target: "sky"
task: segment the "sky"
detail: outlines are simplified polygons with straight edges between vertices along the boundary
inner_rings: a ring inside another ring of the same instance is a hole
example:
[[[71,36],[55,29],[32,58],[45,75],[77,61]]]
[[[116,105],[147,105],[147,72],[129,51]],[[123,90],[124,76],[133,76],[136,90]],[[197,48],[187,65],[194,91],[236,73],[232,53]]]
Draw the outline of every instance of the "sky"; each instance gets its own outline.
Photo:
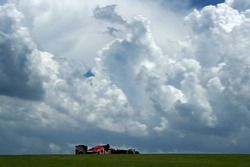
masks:
[[[201,8],[208,5],[215,5],[219,3],[223,3],[225,1],[223,0],[201,0],[203,1],[199,0],[190,0],[190,4],[192,4],[190,6],[192,7]]]
[[[135,148],[143,153],[249,153],[250,141],[250,58],[249,54],[250,44],[250,0],[210,0],[203,1],[191,0],[71,0],[0,0],[0,154],[74,154],[74,145],[81,144],[91,146],[108,143],[112,146],[123,148]]]

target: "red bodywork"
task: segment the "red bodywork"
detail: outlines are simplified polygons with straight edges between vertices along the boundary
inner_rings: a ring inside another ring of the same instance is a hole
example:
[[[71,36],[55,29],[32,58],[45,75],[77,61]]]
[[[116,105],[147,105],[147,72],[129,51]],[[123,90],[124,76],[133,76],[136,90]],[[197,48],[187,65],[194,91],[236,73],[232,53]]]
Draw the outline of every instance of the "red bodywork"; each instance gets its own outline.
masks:
[[[108,145],[99,145],[97,146],[96,146],[92,148],[87,151],[88,153],[99,154],[109,154],[110,153],[109,150],[110,146]]]
[[[105,151],[103,146],[96,146],[96,147],[89,149],[88,152],[99,153],[104,153]]]

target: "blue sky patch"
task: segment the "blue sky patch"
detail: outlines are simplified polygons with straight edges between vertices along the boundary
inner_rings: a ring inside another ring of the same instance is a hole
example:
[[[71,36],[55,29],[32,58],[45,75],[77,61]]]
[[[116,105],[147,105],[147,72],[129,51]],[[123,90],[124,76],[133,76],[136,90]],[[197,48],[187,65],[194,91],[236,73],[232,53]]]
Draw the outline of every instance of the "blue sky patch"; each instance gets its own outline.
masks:
[[[191,0],[190,4],[192,8],[193,7],[201,8],[208,5],[215,5],[219,3],[223,3],[225,1],[223,0]]]
[[[84,77],[88,78],[93,77],[95,76],[91,70],[87,70],[84,74]]]

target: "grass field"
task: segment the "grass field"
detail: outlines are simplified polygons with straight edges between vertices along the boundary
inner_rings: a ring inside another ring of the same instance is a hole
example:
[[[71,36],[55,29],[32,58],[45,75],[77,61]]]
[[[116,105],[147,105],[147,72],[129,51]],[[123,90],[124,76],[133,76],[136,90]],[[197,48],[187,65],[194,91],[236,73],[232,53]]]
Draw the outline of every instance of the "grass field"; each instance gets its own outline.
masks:
[[[250,167],[250,155],[228,155],[190,154],[159,154],[161,155],[156,154],[154,155],[77,155],[79,156],[71,155],[33,155],[11,156],[0,156],[0,167]]]

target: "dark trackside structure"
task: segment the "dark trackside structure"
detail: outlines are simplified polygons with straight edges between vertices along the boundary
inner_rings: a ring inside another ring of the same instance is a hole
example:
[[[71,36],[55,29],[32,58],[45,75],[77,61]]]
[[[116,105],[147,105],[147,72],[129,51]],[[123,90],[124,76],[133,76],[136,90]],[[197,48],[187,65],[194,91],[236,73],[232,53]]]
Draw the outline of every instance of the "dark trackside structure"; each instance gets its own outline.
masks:
[[[75,147],[75,154],[86,154],[87,152],[87,146],[83,145],[78,145],[76,146]]]
[[[118,149],[110,148],[110,145],[108,144],[104,145],[98,145],[92,148],[88,149],[88,146],[84,145],[76,145],[75,148],[75,153],[76,155],[81,154],[139,154],[139,152],[134,149]]]

